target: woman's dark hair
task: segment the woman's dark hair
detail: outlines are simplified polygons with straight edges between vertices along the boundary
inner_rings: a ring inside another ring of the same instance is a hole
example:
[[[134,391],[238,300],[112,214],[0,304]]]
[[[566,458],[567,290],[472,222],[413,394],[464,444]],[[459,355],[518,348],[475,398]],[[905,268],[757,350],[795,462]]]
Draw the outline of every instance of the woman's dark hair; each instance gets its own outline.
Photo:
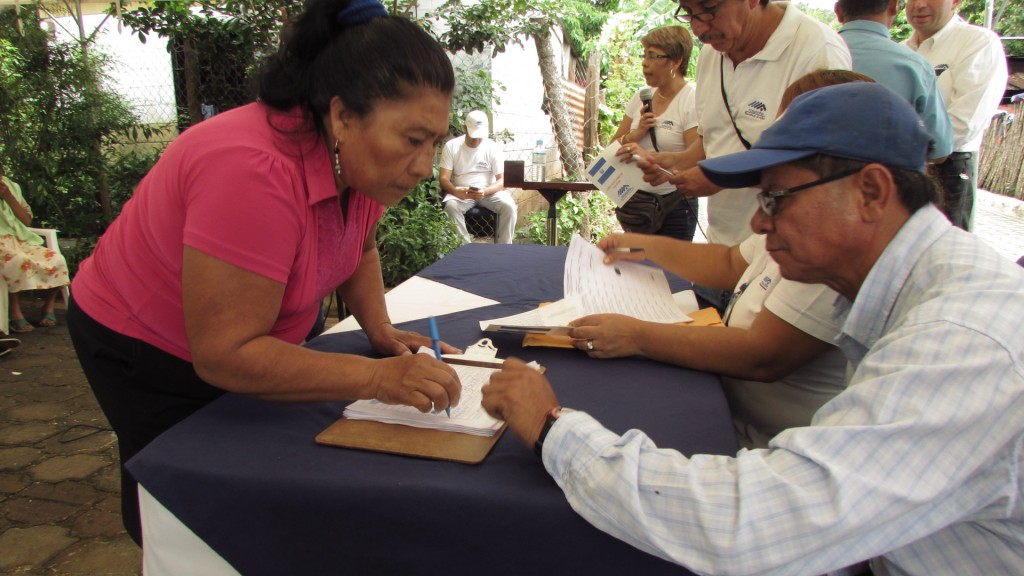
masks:
[[[302,13],[288,24],[283,32],[280,48],[264,65],[255,78],[257,97],[266,104],[282,111],[299,106],[322,133],[322,119],[329,111],[331,98],[338,95],[348,108],[360,116],[370,114],[379,99],[402,99],[413,87],[431,87],[449,95],[454,91],[455,79],[451,62],[441,47],[425,30],[403,17],[388,15],[373,18],[361,23],[339,22],[339,16],[354,0],[307,0]]]

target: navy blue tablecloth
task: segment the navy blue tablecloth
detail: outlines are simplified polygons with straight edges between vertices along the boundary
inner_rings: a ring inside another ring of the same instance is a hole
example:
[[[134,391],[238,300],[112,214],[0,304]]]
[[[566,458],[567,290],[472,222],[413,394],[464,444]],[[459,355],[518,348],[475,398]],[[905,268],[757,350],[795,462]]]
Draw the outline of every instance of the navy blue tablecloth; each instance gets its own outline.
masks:
[[[687,574],[685,570],[640,551],[597,530],[574,513],[538,458],[511,433],[504,434],[483,464],[467,465],[315,445],[314,437],[341,416],[344,403],[281,404],[228,394],[161,436],[129,463],[130,471],[154,497],[243,574],[509,574]],[[735,453],[737,445],[717,377],[640,359],[594,360],[575,350],[521,348],[521,336],[481,334],[478,321],[514,313],[561,296],[561,269],[566,250],[557,247],[469,245],[421,272],[422,276],[498,300],[503,304],[437,318],[443,339],[462,347],[488,335],[504,356],[515,356],[543,363],[562,404],[591,413],[616,433],[639,427],[661,446],[674,448],[684,453]],[[373,355],[362,331],[322,336],[308,344],[314,349]],[[426,333],[425,320],[402,325]]]

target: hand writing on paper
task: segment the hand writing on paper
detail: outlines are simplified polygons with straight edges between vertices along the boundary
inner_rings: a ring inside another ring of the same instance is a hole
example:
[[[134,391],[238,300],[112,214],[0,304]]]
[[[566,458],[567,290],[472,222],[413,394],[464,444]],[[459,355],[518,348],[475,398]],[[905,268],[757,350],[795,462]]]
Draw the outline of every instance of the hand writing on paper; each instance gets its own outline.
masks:
[[[462,386],[455,371],[452,367],[425,354],[410,354],[392,358],[386,358],[376,362],[370,380],[373,393],[371,397],[386,403],[413,406],[421,412],[428,412],[432,410],[442,410],[449,406],[457,406],[460,400]]]
[[[620,314],[597,314],[580,318],[570,323],[569,335],[573,340],[573,346],[594,358],[618,358],[642,354],[638,344],[640,336],[651,323]]]
[[[374,350],[383,355],[392,355],[396,356],[413,354],[421,347],[432,347],[432,340],[428,337],[412,331],[404,331],[396,329],[392,324],[388,323],[379,325],[374,331],[366,329],[370,342]],[[441,350],[443,354],[463,354],[462,350],[442,341]]]
[[[540,372],[517,359],[510,358],[503,363],[502,370],[492,375],[489,383],[482,388],[482,405],[491,416],[505,421],[516,435],[530,447],[534,445],[542,428],[547,414],[558,405],[558,401],[546,377]]]

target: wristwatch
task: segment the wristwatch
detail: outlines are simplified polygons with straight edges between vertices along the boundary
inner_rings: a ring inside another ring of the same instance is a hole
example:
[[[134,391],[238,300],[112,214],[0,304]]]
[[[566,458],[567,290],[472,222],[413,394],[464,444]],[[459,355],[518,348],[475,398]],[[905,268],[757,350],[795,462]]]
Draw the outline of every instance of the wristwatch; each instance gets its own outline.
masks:
[[[534,452],[538,457],[542,457],[543,444],[551,428],[557,419],[564,413],[574,412],[574,410],[570,408],[564,408],[560,406],[557,406],[549,412],[546,415],[544,424],[534,445]]]

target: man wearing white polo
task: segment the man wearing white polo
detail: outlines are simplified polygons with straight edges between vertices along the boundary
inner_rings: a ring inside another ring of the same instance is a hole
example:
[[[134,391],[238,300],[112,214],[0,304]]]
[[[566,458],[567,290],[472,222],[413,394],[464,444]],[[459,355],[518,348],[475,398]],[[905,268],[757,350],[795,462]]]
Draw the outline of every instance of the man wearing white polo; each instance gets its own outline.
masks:
[[[495,212],[497,216],[496,243],[511,244],[517,215],[516,204],[510,193],[504,189],[503,172],[504,154],[500,144],[488,138],[488,117],[481,111],[475,110],[466,115],[465,122],[466,134],[448,141],[445,145],[440,159],[439,181],[446,194],[443,200],[444,210],[454,222],[465,243],[469,243],[472,239],[466,227],[465,213],[477,205]]]

